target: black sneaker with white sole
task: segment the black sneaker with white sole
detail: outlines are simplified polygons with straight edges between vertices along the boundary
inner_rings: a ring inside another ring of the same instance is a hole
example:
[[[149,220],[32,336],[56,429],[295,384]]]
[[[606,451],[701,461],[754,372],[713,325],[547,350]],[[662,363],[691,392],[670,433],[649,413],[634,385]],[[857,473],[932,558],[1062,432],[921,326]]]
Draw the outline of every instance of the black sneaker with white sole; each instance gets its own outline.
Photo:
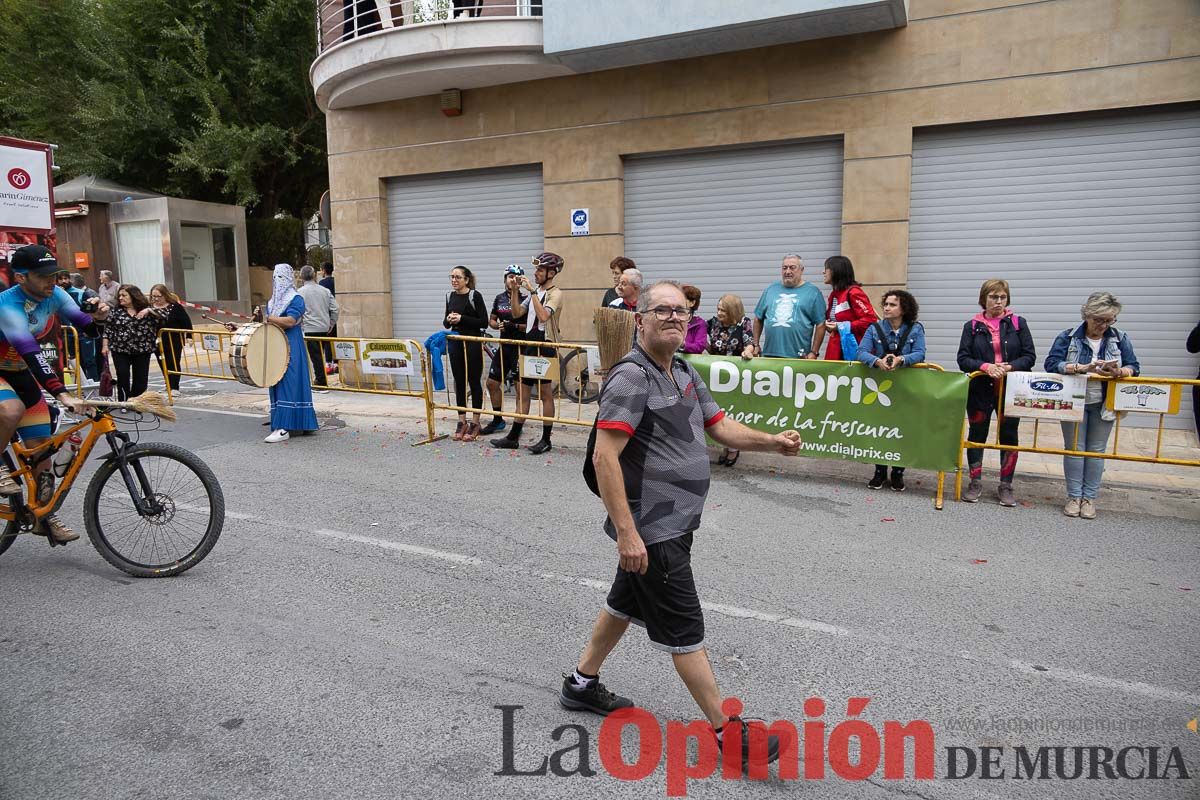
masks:
[[[740,726],[741,762],[743,774],[749,773],[751,764],[764,766],[778,760],[781,748],[791,743],[782,740],[780,736],[767,733],[765,721],[757,719],[745,719],[735,716],[728,719],[722,727],[722,736],[718,741],[723,754],[727,742],[736,738],[730,735],[732,726]],[[765,762],[763,758],[763,749],[760,742],[765,736],[766,740]],[[752,732],[750,723],[761,730]]]
[[[594,680],[585,688],[577,688],[571,674],[564,674],[559,700],[564,707],[573,710],[585,710],[604,716],[621,708],[632,707],[632,701],[608,691],[598,680]]]

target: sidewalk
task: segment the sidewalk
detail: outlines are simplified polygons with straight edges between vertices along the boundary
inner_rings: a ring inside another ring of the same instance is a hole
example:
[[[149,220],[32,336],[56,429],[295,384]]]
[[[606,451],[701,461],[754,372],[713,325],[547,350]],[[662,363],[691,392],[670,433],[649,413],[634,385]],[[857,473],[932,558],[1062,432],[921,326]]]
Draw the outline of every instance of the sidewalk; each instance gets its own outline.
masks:
[[[1200,520],[1200,467],[1110,461],[1105,469],[1102,505]],[[411,429],[416,422],[424,434],[424,401],[414,398],[331,391],[313,396],[319,417],[352,417],[378,424],[389,420]],[[1062,502],[1062,457],[1055,455],[1020,453],[1015,487],[1019,496],[1037,504]],[[865,482],[871,473],[870,465],[827,459],[789,459],[766,453],[743,453],[737,467],[791,474],[812,473],[815,469],[823,476]],[[229,382],[229,389],[188,391],[175,397],[176,406],[196,406],[235,411],[268,413],[267,391]],[[559,417],[583,420],[585,425],[557,425],[555,443],[582,450],[597,407],[593,404],[560,403]],[[1162,457],[1200,460],[1195,431],[1166,430],[1163,435]],[[1157,430],[1122,427],[1119,438],[1120,453],[1153,457]],[[1062,448],[1061,429],[1056,423],[1039,424],[1038,446]],[[936,485],[936,474],[918,470],[909,470],[909,485],[932,493]],[[998,451],[985,451],[985,485],[990,493],[999,462]],[[457,416],[454,412],[437,411],[434,424],[439,434],[452,433]],[[1028,419],[1021,425],[1021,444],[1031,445],[1035,426]],[[947,473],[945,493],[947,505],[954,501],[954,473]]]

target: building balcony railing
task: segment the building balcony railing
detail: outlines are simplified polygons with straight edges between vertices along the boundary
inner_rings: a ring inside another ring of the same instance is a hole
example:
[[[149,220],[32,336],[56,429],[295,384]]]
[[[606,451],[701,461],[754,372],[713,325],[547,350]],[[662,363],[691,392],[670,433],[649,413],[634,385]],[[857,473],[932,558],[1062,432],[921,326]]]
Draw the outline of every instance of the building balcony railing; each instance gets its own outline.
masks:
[[[525,18],[542,16],[542,0],[317,0],[319,53],[324,53],[332,47],[366,36],[400,28],[436,23],[459,22],[507,17]]]

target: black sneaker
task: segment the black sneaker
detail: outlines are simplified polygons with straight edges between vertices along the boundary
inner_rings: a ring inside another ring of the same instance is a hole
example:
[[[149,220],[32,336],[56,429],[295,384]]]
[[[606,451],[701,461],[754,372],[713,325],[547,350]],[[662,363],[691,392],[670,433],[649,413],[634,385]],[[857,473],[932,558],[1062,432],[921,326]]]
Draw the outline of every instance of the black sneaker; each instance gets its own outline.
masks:
[[[906,488],[902,472],[900,472],[893,470],[891,477],[890,486],[893,491],[898,492],[903,492]]]
[[[491,445],[495,448],[500,449],[512,449],[514,450],[519,448],[519,440],[506,437],[508,436],[489,440]]]
[[[753,734],[755,741],[753,764],[769,764],[778,760],[781,747],[787,743],[779,736],[772,734],[766,734],[766,721],[754,719],[746,720],[739,717],[730,717],[722,728],[722,737],[719,741],[719,746],[723,751],[731,726],[741,726],[741,762],[743,775],[749,773],[751,763],[751,734],[748,722],[755,722],[755,727],[762,726],[762,731]],[[766,762],[761,761],[762,748],[758,742],[765,733],[767,741],[766,754]]]
[[[550,439],[546,438],[542,438],[537,442],[529,447],[528,450],[531,454],[538,455],[542,454],[551,450],[552,446]]]
[[[576,688],[572,674],[563,674],[564,679],[559,699],[561,704],[566,708],[573,710],[584,710],[605,716],[616,710],[633,706],[632,700],[610,693],[598,679],[594,681],[587,687],[582,689]]]
[[[867,485],[868,488],[874,490],[879,490],[884,486],[887,480],[887,474],[886,469],[882,470],[877,470]]]
[[[480,434],[481,435],[487,436],[506,429],[507,425],[506,421],[502,419],[494,419],[481,429]]]

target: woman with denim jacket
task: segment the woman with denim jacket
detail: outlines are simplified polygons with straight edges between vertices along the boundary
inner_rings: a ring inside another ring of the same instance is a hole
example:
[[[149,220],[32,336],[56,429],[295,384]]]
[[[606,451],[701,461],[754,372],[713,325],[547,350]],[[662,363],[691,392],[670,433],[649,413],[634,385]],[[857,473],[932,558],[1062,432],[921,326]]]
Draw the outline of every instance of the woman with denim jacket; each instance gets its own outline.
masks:
[[[1097,292],[1090,295],[1081,308],[1082,324],[1075,328],[1065,330],[1057,336],[1044,364],[1045,371],[1066,375],[1085,374],[1109,378],[1132,377],[1140,374],[1140,366],[1128,336],[1114,326],[1122,305],[1110,292]],[[1078,423],[1062,422],[1065,449],[1104,452],[1117,414],[1105,406],[1106,394],[1112,390],[1111,382],[1088,378],[1083,422]],[[1064,470],[1068,499],[1063,511],[1067,517],[1090,519],[1096,518],[1095,502],[1104,468],[1104,459],[1064,455]]]
[[[994,411],[1001,415],[998,436],[1000,445],[1018,445],[1020,418],[1012,416],[1003,417],[1003,398],[999,395],[1000,379],[1012,371],[1032,371],[1036,361],[1036,353],[1027,321],[1010,310],[1011,294],[1008,282],[1001,279],[989,279],[982,284],[978,300],[982,310],[964,325],[957,357],[958,367],[964,372],[982,372],[986,374],[971,379],[968,391],[967,408],[969,441],[986,442],[991,418]],[[1000,453],[1001,469],[997,495],[1000,506],[1011,507],[1016,505],[1012,485],[1018,453],[1009,449]],[[982,493],[983,448],[967,448],[970,481],[962,496],[963,502],[978,503]]]
[[[881,298],[882,320],[872,324],[865,331],[857,353],[858,360],[867,366],[888,371],[910,366],[924,361],[926,353],[925,335],[922,324],[917,321],[919,307],[917,301],[909,292],[902,290],[888,290]],[[876,464],[874,475],[867,485],[869,489],[878,490],[888,483],[888,464]],[[904,467],[892,466],[890,484],[891,490],[899,492],[905,491]]]

